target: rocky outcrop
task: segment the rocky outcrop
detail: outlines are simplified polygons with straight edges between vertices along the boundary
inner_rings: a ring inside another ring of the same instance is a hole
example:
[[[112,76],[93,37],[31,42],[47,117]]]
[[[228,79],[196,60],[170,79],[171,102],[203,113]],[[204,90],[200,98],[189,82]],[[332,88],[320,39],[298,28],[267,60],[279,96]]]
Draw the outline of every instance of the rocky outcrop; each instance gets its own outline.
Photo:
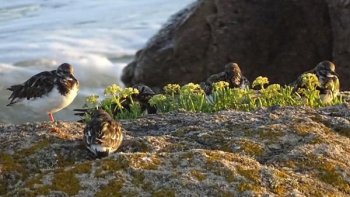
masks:
[[[137,52],[135,59],[124,69],[122,80],[127,85],[143,83],[153,87],[161,87],[167,83],[183,83],[204,81],[210,75],[222,71],[225,64],[229,62],[238,62],[248,79],[252,80],[259,76],[267,76],[271,82],[284,84],[292,82],[300,73],[313,67],[322,60],[335,60],[343,89],[350,88],[350,81],[345,79],[350,78],[350,68],[348,64],[350,60],[350,43],[349,38],[350,30],[350,4],[348,0],[286,0],[282,1],[268,0],[255,1],[237,0],[198,0],[190,6],[173,16],[165,26],[148,42],[144,48]]]
[[[125,138],[120,151],[102,159],[91,159],[81,142],[83,125],[79,123],[60,122],[55,126],[44,123],[31,123],[20,125],[0,125],[0,195],[15,196],[144,196],[256,196],[260,195],[279,196],[350,196],[350,170],[349,166],[350,156],[350,120],[349,105],[344,105],[319,109],[284,107],[275,107],[252,112],[224,111],[212,114],[178,112],[146,116],[135,120],[122,120]]]
[[[343,88],[350,89],[350,81],[348,80],[350,76],[350,63],[349,65],[350,59],[350,0],[326,0],[328,1],[331,19],[331,26],[333,34],[332,38],[333,40],[333,47],[332,54],[336,64],[338,65],[337,70],[340,76],[341,83]]]

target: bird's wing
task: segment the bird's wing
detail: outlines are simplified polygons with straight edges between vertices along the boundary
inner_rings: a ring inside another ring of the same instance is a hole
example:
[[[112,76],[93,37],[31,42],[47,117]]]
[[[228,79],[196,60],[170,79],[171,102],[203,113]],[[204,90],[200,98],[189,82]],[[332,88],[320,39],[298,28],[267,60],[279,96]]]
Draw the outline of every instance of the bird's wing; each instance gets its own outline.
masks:
[[[207,83],[212,84],[216,82],[222,81],[226,81],[225,75],[226,76],[225,72],[221,72],[221,73],[214,74],[210,76],[209,77],[206,81]]]
[[[33,98],[40,97],[46,94],[51,91],[54,86],[55,82],[55,76],[53,72],[46,71],[37,74],[33,76],[25,82],[23,84],[15,85],[14,85],[7,89],[13,92],[12,93],[9,98],[10,102],[7,106],[12,105],[19,101],[21,99],[26,99],[28,100]]]

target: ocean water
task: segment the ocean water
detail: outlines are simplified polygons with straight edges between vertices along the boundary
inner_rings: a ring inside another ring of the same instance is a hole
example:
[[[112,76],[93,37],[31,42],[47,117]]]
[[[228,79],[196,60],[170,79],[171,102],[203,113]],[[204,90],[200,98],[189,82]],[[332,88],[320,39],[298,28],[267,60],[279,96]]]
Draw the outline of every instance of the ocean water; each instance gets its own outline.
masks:
[[[140,0],[134,1],[124,0],[0,0],[0,123],[20,123],[34,121],[48,121],[47,115],[34,113],[30,109],[20,105],[10,107],[6,106],[10,92],[6,88],[15,84],[22,83],[31,76],[42,71],[56,69],[59,64],[67,62],[74,66],[76,78],[80,81],[81,89],[76,99],[69,107],[58,112],[54,115],[57,120],[74,120],[72,109],[83,106],[84,97],[91,94],[102,94],[104,86],[114,83],[122,85],[120,78],[123,67],[132,60],[136,51],[141,48],[151,36],[155,34],[171,15],[184,8],[196,0]]]

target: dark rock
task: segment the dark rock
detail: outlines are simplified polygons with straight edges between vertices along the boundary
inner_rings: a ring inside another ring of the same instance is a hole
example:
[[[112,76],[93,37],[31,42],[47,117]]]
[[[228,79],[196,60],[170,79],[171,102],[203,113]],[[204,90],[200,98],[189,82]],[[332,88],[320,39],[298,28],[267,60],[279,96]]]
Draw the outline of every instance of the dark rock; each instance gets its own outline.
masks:
[[[350,76],[350,63],[349,65],[350,59],[350,0],[327,0],[329,5],[329,11],[331,18],[331,22],[333,37],[332,36],[333,42],[333,53],[332,53],[334,61],[337,66],[337,72],[339,75],[341,87],[343,89],[350,89],[350,81],[348,80]]]
[[[229,62],[236,62],[240,65],[244,75],[251,81],[258,76],[267,76],[272,83],[290,83],[302,72],[312,68],[319,62],[326,59],[332,60],[332,52],[335,56],[335,62],[340,64],[338,72],[343,72],[346,68],[344,64],[349,57],[348,53],[333,52],[332,47],[332,42],[342,42],[334,44],[334,50],[342,49],[347,52],[350,47],[346,43],[348,29],[340,29],[349,26],[349,17],[345,18],[349,13],[345,5],[339,5],[340,0],[335,2],[330,2],[331,17],[329,13],[329,8],[326,0],[286,0],[282,1],[268,0],[224,0],[220,1],[210,0],[199,0],[190,6],[173,16],[167,24],[147,43],[145,47],[136,54],[135,60],[124,69],[122,80],[127,85],[132,85],[138,83],[144,83],[152,87],[160,87],[167,83],[177,83],[198,82],[203,81],[212,74],[220,72],[225,64]],[[350,71],[345,71],[340,77],[350,76]],[[336,17],[342,17],[343,24],[336,21]],[[350,84],[343,81],[345,88]],[[331,26],[335,25],[333,32]],[[337,35],[337,39],[331,37]]]

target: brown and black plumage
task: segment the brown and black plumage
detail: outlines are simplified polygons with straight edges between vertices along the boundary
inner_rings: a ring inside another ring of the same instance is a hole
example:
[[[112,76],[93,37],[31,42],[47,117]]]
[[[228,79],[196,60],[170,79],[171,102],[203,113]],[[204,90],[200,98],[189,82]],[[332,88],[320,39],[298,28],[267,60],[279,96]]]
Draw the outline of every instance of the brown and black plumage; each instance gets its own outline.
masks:
[[[212,90],[212,84],[216,82],[223,81],[228,82],[230,88],[240,88],[244,89],[249,88],[250,83],[246,77],[244,77],[238,64],[236,63],[228,63],[230,64],[226,64],[224,68],[224,72],[222,72],[215,74],[211,75],[205,82],[201,84],[202,88],[205,90],[206,94],[210,94]]]
[[[55,70],[42,72],[35,75],[30,78],[22,84],[14,85],[8,88],[12,92],[9,98],[10,102],[7,106],[11,106],[17,103],[22,103],[30,107],[35,111],[47,113],[49,116],[51,121],[54,121],[52,114],[66,107],[73,101],[76,96],[79,89],[79,84],[78,80],[74,77],[73,72],[73,67],[67,63],[63,63]]]
[[[149,87],[143,84],[138,84],[131,87],[137,89],[139,93],[137,94],[133,94],[132,97],[133,102],[139,102],[141,108],[141,112],[145,111],[149,114],[155,114],[156,112],[156,108],[150,105],[149,102],[150,98],[155,95],[155,92]],[[73,114],[75,115],[83,117],[86,113],[89,113],[95,109],[74,109],[75,113]],[[130,106],[131,102],[130,97],[123,99],[120,101],[122,106],[124,110],[130,110]],[[116,105],[112,105],[111,109],[114,111],[110,112],[115,116],[116,114],[120,113],[120,109]],[[78,121],[83,123],[83,120]]]
[[[315,88],[320,91],[320,95],[321,99],[323,102],[327,102],[331,101],[334,97],[339,95],[340,87],[340,85],[338,75],[335,71],[336,66],[335,65],[335,64],[329,61],[323,61],[316,65],[317,66],[311,70],[303,73],[303,74],[310,73],[315,74],[317,77],[319,82],[319,86]],[[305,88],[302,81],[302,76],[303,75],[299,76],[297,80],[291,84],[293,87],[293,92],[297,92],[299,88]]]
[[[141,111],[147,111],[148,114],[155,114],[157,109],[149,104],[149,100],[155,95],[155,92],[149,87],[143,84],[138,84],[131,87],[134,88],[138,90],[140,92],[137,94],[135,94],[132,96],[133,100],[139,102],[141,107]]]
[[[116,121],[112,119],[108,113],[101,109],[95,109],[91,114],[91,121],[87,123],[84,132],[83,140],[85,144],[87,149],[96,157],[100,158],[101,157],[107,156],[111,153],[115,152],[119,148],[121,144],[123,139],[123,135],[121,125]]]

